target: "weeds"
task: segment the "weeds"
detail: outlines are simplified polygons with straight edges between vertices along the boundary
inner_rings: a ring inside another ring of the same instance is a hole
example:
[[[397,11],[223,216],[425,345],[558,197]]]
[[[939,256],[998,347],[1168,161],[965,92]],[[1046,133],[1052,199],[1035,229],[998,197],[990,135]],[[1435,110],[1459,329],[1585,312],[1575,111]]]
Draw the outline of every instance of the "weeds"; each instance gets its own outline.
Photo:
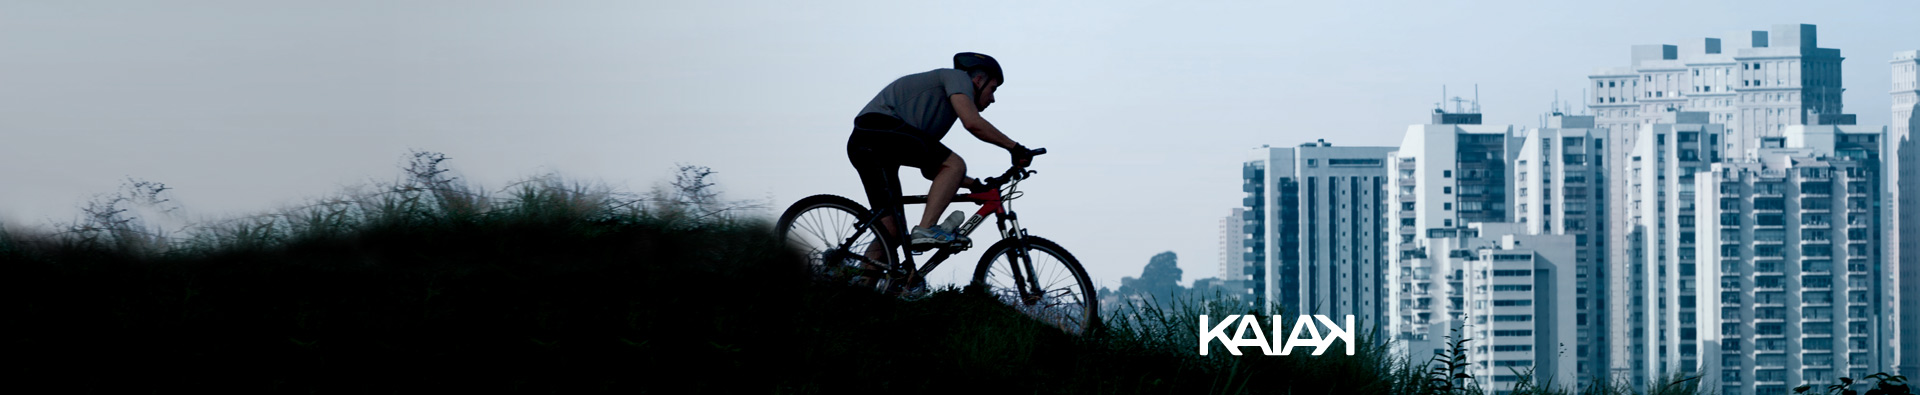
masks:
[[[1466,343],[1470,340],[1456,329],[1449,342],[1449,347],[1433,356],[1426,365],[1426,371],[1422,381],[1427,385],[1422,394],[1446,395],[1459,394],[1478,394],[1482,392],[1477,383],[1466,370],[1468,366]]]
[[[126,193],[88,205],[84,219],[61,233],[37,236],[0,227],[0,260],[11,270],[0,286],[10,292],[7,350],[27,365],[16,376],[62,383],[98,383],[191,391],[226,386],[250,392],[451,392],[456,391],[595,392],[860,393],[883,392],[1480,394],[1482,389],[1467,372],[1467,338],[1453,340],[1449,351],[1423,363],[1392,355],[1384,337],[1370,329],[1356,334],[1356,354],[1274,356],[1220,352],[1198,355],[1198,316],[1258,314],[1240,301],[1222,297],[1130,300],[1102,313],[1102,324],[1086,336],[1070,337],[1007,308],[991,297],[948,288],[922,300],[904,301],[853,287],[808,283],[772,268],[799,264],[760,220],[740,214],[753,203],[729,202],[714,193],[711,169],[683,165],[676,181],[644,197],[554,176],[534,177],[490,193],[462,182],[445,168],[446,156],[416,151],[408,155],[401,178],[268,214],[200,224],[173,237],[138,219],[132,206],[167,204],[165,185],[130,180]],[[1528,368],[1513,393],[1568,394]],[[1698,392],[1696,376],[1653,386],[1659,393]],[[1619,382],[1594,382],[1583,394],[1630,394]],[[1876,377],[1878,388],[1904,387],[1904,377]]]
[[[1904,376],[1882,372],[1866,376],[1858,380],[1847,377],[1836,378],[1836,384],[1827,385],[1824,391],[1816,392],[1811,392],[1815,386],[1811,384],[1802,385],[1794,388],[1794,393],[1799,394],[1814,393],[1828,395],[1857,395],[1861,393],[1854,387],[1866,386],[1871,379],[1873,386],[1866,391],[1864,395],[1904,395],[1913,393]]]

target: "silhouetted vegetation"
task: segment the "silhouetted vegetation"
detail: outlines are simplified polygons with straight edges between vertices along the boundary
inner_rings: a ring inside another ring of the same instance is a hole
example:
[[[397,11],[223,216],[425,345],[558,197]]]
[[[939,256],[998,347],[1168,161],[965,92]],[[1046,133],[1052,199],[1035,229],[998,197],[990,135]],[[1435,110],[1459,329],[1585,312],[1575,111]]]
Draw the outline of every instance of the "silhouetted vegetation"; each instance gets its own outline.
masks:
[[[468,392],[987,393],[1472,393],[1464,377],[1444,385],[1426,378],[1431,366],[1393,357],[1374,333],[1360,333],[1357,355],[1232,355],[1217,343],[1207,356],[1197,355],[1198,315],[1253,314],[1240,301],[1189,296],[1130,301],[1107,312],[1102,331],[1070,337],[969,290],[947,289],[910,302],[850,286],[804,283],[798,258],[781,246],[764,220],[735,213],[749,203],[725,201],[712,191],[711,169],[684,165],[675,181],[644,196],[548,177],[534,178],[491,193],[467,185],[445,172],[443,155],[411,154],[401,179],[274,213],[204,224],[175,232],[160,232],[123,209],[132,204],[164,202],[165,186],[133,180],[123,193],[89,209],[84,223],[51,232],[0,231],[0,264],[6,264],[6,349],[16,362],[16,386],[58,388],[60,392]],[[1568,393],[1548,387],[1520,393]],[[1622,387],[1600,386],[1604,393],[1622,393]]]

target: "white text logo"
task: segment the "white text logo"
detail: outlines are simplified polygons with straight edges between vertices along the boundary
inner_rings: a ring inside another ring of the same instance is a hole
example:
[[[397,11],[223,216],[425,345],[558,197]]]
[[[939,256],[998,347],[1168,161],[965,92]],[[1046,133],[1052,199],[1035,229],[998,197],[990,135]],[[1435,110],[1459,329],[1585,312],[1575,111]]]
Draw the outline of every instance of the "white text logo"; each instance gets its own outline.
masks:
[[[1346,315],[1344,326],[1338,324],[1324,315],[1300,316],[1295,320],[1291,336],[1282,336],[1282,316],[1271,316],[1272,337],[1270,342],[1261,327],[1256,315],[1225,316],[1217,325],[1210,323],[1208,315],[1200,315],[1199,355],[1207,355],[1210,344],[1217,339],[1233,355],[1242,355],[1240,347],[1258,347],[1264,355],[1290,355],[1294,347],[1314,347],[1313,355],[1320,355],[1337,340],[1344,340],[1346,355],[1355,355],[1355,346],[1353,332],[1354,315]],[[1239,324],[1232,337],[1228,336],[1226,331],[1238,318]],[[1323,337],[1316,320],[1328,328],[1328,332]]]

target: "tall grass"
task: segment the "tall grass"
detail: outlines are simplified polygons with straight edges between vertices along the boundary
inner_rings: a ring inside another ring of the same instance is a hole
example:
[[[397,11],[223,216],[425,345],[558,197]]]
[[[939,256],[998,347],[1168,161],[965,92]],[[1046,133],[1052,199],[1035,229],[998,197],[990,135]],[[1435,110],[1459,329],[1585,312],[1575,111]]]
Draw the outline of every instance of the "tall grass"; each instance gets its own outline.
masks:
[[[704,184],[711,171],[687,166],[673,185],[642,196],[551,176],[532,178],[491,192],[461,182],[444,171],[445,156],[416,152],[397,180],[348,191],[276,212],[206,223],[177,232],[155,231],[119,209],[138,199],[112,200],[82,225],[50,233],[0,228],[0,281],[8,313],[0,316],[10,333],[0,344],[17,363],[17,383],[59,385],[68,392],[612,392],[839,393],[920,392],[1306,394],[1478,394],[1470,380],[1445,389],[1429,377],[1435,361],[1395,357],[1378,333],[1356,333],[1356,354],[1232,355],[1219,345],[1198,356],[1198,316],[1254,314],[1238,301],[1216,298],[1130,301],[1103,313],[1103,329],[1075,338],[1028,318],[977,291],[949,289],[909,302],[855,287],[805,283],[798,258],[773,236],[765,219],[744,216],[711,193],[677,193]],[[1529,379],[1516,393],[1569,394],[1551,378]],[[1628,394],[1624,385],[1588,385],[1588,394]],[[1661,393],[1695,393],[1688,385],[1658,387]]]

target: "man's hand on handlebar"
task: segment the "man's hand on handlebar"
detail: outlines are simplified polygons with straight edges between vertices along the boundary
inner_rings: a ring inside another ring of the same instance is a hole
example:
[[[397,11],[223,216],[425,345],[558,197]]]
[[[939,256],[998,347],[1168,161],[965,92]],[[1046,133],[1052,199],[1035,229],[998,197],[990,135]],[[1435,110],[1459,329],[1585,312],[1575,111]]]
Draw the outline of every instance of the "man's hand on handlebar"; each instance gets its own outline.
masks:
[[[1005,183],[1017,179],[1021,179],[1036,171],[1025,170],[1026,165],[1030,165],[1033,157],[1047,153],[1046,148],[1034,149],[1027,149],[1022,145],[1008,151],[1014,156],[1014,164],[1003,175],[977,180],[964,180],[961,185],[976,192],[987,189],[996,188]],[[972,182],[981,185],[982,189],[974,189]]]
[[[988,191],[992,189],[992,186],[986,185],[984,181],[976,178],[968,178],[963,180],[961,186],[967,189],[971,193],[979,193]]]
[[[1022,168],[1030,166],[1034,155],[1039,154],[1024,146],[1016,144],[1016,146],[1008,150],[1011,156],[1012,166]]]

